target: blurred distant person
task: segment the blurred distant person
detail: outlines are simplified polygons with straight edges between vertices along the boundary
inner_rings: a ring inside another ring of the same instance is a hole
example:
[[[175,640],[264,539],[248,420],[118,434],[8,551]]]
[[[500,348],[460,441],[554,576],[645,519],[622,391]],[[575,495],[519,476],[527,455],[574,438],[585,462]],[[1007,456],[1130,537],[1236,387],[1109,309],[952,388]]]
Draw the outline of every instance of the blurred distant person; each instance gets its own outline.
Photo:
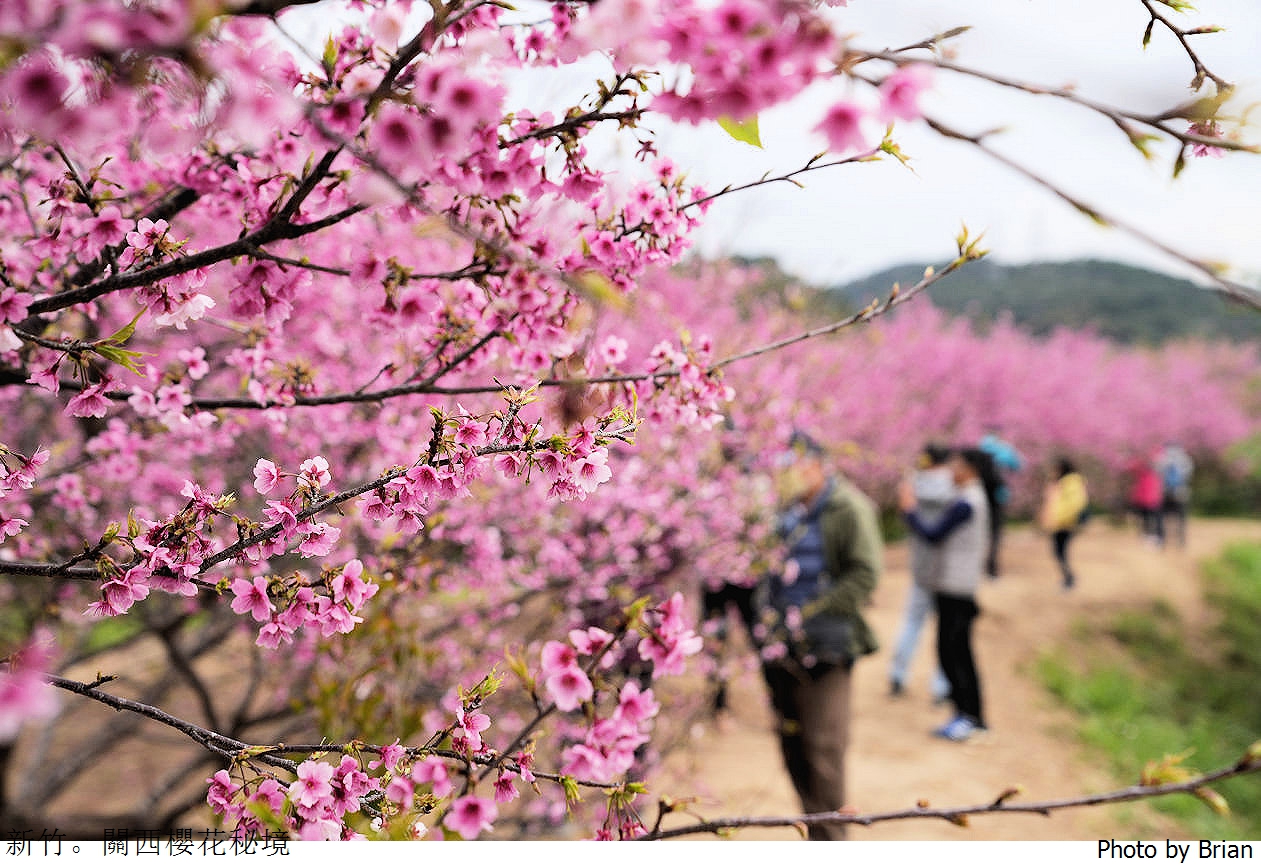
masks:
[[[701,611],[701,632],[706,639],[713,665],[708,677],[712,689],[710,711],[720,730],[728,727],[729,693],[729,657],[733,637],[729,624],[731,613],[735,613],[750,643],[756,647],[757,612],[755,605],[755,595],[759,577],[751,573],[727,580],[724,576],[709,576],[702,582]],[[756,515],[765,505],[768,518],[773,495],[771,480],[763,473],[755,471],[751,460],[744,454],[743,441],[731,421],[727,418],[722,441],[721,454],[723,464],[719,471],[734,491],[733,500],[753,506]],[[746,522],[745,540],[755,547],[757,543],[750,538],[753,528]],[[746,520],[756,520],[758,516],[750,516]]]
[[[1176,536],[1179,547],[1185,547],[1187,520],[1190,497],[1191,480],[1194,467],[1193,461],[1187,452],[1177,442],[1168,442],[1155,462],[1162,481],[1163,495],[1160,517],[1161,529],[1160,535],[1163,539],[1167,534],[1165,530],[1165,519],[1172,516],[1176,529]]]
[[[1139,518],[1142,533],[1145,539],[1156,546],[1163,546],[1163,528],[1160,518],[1160,511],[1163,501],[1163,486],[1160,475],[1156,469],[1154,455],[1144,454],[1131,460],[1127,468],[1131,478],[1129,497],[1130,508]]]
[[[731,640],[729,625],[730,614],[733,608],[748,635],[753,636],[756,620],[756,615],[753,600],[755,588],[731,582],[718,582],[716,586],[706,582],[702,591],[701,632],[707,639],[711,637],[716,645],[713,660],[714,666],[708,677],[713,690],[710,708],[712,716],[722,725],[726,724],[726,713],[730,709],[727,661],[728,647]]]
[[[990,537],[986,560],[986,574],[991,579],[997,579],[999,575],[999,550],[1007,505],[1010,501],[1010,490],[1003,473],[1020,471],[1023,467],[1023,460],[1020,454],[1011,444],[1000,437],[1000,429],[993,424],[979,443],[979,449],[989,455],[997,472],[998,483],[993,492],[990,504]]]
[[[1075,586],[1076,580],[1068,561],[1068,547],[1070,541],[1083,522],[1089,502],[1087,488],[1083,478],[1069,459],[1061,458],[1056,461],[1053,480],[1045,486],[1040,519],[1041,527],[1051,535],[1053,552],[1061,571],[1063,588],[1066,592]]]
[[[829,472],[822,447],[804,435],[794,433],[778,479],[784,508],[778,526],[788,550],[784,568],[763,582],[764,614],[769,625],[763,670],[778,722],[781,749],[787,770],[806,813],[838,811],[845,805],[845,755],[849,737],[851,671],[855,660],[876,650],[876,638],[860,612],[874,590],[882,569],[883,545],[873,504],[862,492],[841,476]],[[809,826],[810,840],[835,840],[845,838],[845,825]]]
[[[982,479],[993,474],[990,456],[977,448],[957,450],[949,460],[957,496],[939,519],[928,521],[919,510],[912,483],[904,482],[899,492],[899,503],[908,526],[915,535],[940,548],[941,568],[934,595],[938,618],[938,652],[939,662],[950,684],[950,698],[955,708],[955,716],[935,731],[933,735],[961,743],[986,730],[982,707],[981,689],[972,647],[972,625],[979,612],[976,597],[985,563],[989,539],[989,497]]]
[[[912,533],[909,541],[912,577],[900,631],[896,642],[889,672],[890,694],[897,697],[904,693],[908,670],[925,621],[935,610],[933,594],[940,577],[942,562],[941,546],[932,544]],[[938,521],[957,496],[952,471],[948,464],[949,450],[941,445],[930,444],[925,447],[911,480],[918,512],[925,521],[932,523]],[[930,689],[935,700],[943,700],[949,696],[949,684],[939,664],[935,664]]]

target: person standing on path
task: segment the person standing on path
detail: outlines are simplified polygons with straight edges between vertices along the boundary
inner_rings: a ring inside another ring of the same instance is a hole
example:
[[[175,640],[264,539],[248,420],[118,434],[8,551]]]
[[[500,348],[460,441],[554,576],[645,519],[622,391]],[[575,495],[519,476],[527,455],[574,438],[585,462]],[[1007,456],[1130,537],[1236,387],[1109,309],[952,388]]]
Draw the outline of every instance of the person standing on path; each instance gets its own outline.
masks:
[[[1005,518],[1006,507],[1010,500],[1010,489],[1004,477],[1005,473],[1018,472],[1023,468],[1024,462],[1020,454],[1011,444],[1000,437],[1000,429],[994,424],[981,440],[978,447],[990,457],[998,482],[993,491],[990,502],[990,528],[989,544],[986,559],[986,574],[992,580],[999,578],[999,551]]]
[[[1039,521],[1041,527],[1051,535],[1054,555],[1061,569],[1063,590],[1068,591],[1074,587],[1076,580],[1068,561],[1068,548],[1069,542],[1080,526],[1089,502],[1087,489],[1084,479],[1077,471],[1073,463],[1066,458],[1061,458],[1056,462],[1055,480],[1046,486]]]
[[[938,618],[938,650],[939,662],[950,684],[950,697],[955,707],[955,716],[932,733],[936,736],[958,742],[969,740],[986,729],[982,706],[981,688],[972,646],[972,625],[979,612],[976,597],[985,563],[989,538],[989,498],[982,480],[992,473],[989,455],[977,449],[961,449],[951,457],[950,464],[957,492],[956,499],[937,521],[930,522],[919,512],[913,487],[905,482],[899,492],[899,503],[908,527],[918,537],[941,548],[941,568],[934,595]]]
[[[806,813],[837,812],[845,805],[845,756],[849,738],[851,673],[855,660],[878,649],[874,634],[860,612],[873,592],[882,570],[883,546],[875,509],[870,500],[846,479],[828,472],[823,449],[807,436],[794,434],[779,477],[783,508],[778,525],[788,551],[782,572],[769,576],[761,585],[762,613],[769,638],[763,649],[763,671],[777,719],[782,757]],[[838,840],[846,837],[844,824],[809,826],[810,840]]]
[[[1127,469],[1132,478],[1129,497],[1131,507],[1139,516],[1142,532],[1146,540],[1154,546],[1164,546],[1163,526],[1159,516],[1163,498],[1163,488],[1161,478],[1155,467],[1156,454],[1144,454],[1129,462]]]
[[[1190,496],[1190,486],[1194,464],[1188,452],[1175,442],[1168,442],[1157,459],[1156,466],[1162,480],[1163,498],[1160,514],[1161,530],[1159,534],[1162,539],[1168,535],[1165,529],[1165,518],[1172,516],[1175,522],[1176,536],[1179,547],[1186,548],[1186,530]]]
[[[913,534],[909,539],[911,580],[901,628],[895,646],[889,672],[890,695],[896,697],[904,693],[908,670],[924,623],[935,608],[933,595],[941,570],[941,549]],[[920,466],[911,477],[918,511],[925,520],[932,522],[939,519],[956,497],[953,473],[948,465],[949,449],[931,444],[926,446],[920,459]],[[931,683],[931,692],[935,701],[949,697],[949,683],[939,665],[935,663]]]

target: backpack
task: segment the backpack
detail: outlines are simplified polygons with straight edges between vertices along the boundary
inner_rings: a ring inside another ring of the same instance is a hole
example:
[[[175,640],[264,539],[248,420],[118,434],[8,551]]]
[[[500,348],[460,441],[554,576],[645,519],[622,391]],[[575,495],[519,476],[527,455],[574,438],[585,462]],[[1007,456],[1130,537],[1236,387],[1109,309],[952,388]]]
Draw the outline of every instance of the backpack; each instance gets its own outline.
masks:
[[[1077,517],[1077,525],[1079,528],[1085,526],[1093,516],[1094,512],[1091,503],[1087,502],[1082,508]]]
[[[1184,487],[1187,481],[1186,473],[1184,468],[1178,461],[1170,461],[1165,464],[1162,474],[1162,480],[1165,491],[1175,491]]]

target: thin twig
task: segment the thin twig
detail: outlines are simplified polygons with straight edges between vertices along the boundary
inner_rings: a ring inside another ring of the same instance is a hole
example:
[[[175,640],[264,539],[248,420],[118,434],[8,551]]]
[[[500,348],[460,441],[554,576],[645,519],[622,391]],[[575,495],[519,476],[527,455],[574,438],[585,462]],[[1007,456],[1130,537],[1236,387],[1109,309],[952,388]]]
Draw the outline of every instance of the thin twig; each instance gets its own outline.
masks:
[[[1261,771],[1261,761],[1245,758],[1232,766],[1209,772],[1181,782],[1158,785],[1136,785],[1105,793],[1019,804],[1001,797],[987,803],[969,806],[940,808],[916,808],[864,814],[833,812],[777,817],[740,817],[701,821],[681,827],[651,832],[640,839],[650,841],[702,834],[716,834],[726,830],[753,827],[776,827],[834,825],[858,825],[867,826],[888,821],[931,818],[958,824],[970,816],[986,814],[1036,814],[1046,816],[1065,809],[1144,800],[1179,793],[1190,793],[1212,783]]]
[[[1223,277],[1213,265],[1191,257],[1132,225],[1105,214],[1093,206],[1067,192],[1058,185],[1019,162],[1005,155],[988,144],[986,134],[967,134],[925,115],[924,121],[935,131],[945,137],[968,143],[989,157],[1047,190],[1099,224],[1115,228],[1138,239],[1144,243],[1197,270],[1212,282],[1210,290],[1254,309],[1261,310],[1261,291]]]

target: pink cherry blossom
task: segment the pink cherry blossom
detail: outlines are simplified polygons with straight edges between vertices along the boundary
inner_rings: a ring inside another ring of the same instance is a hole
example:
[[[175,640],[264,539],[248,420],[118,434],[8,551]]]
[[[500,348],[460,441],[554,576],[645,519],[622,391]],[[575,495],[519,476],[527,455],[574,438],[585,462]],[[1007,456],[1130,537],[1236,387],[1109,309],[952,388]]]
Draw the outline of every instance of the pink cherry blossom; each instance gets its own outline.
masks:
[[[928,65],[915,63],[902,66],[885,78],[880,87],[881,104],[879,114],[882,121],[889,122],[896,120],[914,120],[920,116],[919,99],[923,91],[932,84],[932,69]]]
[[[30,300],[27,295],[19,295],[16,289],[9,287],[0,288],[0,321],[20,322],[26,318],[26,313]]]
[[[250,613],[257,622],[268,622],[276,608],[268,596],[268,580],[262,576],[254,578],[251,582],[240,578],[234,580],[231,589],[235,597],[231,605],[234,612],[239,614]]]
[[[111,402],[106,394],[113,385],[112,379],[104,378],[99,382],[84,389],[69,401],[65,410],[70,414],[79,417],[103,418],[110,408]]]
[[[1220,126],[1215,120],[1210,120],[1195,121],[1190,124],[1187,131],[1192,134],[1209,138],[1223,138]],[[1217,147],[1207,144],[1196,142],[1191,148],[1193,156],[1201,158],[1205,157],[1220,158],[1224,156],[1226,152],[1224,148]]]
[[[254,467],[254,487],[261,494],[266,494],[271,492],[279,482],[281,475],[274,463],[261,457]]]
[[[419,760],[414,766],[411,773],[411,779],[418,784],[430,784],[432,792],[435,797],[442,798],[449,796],[454,790],[454,783],[449,776],[446,763],[441,758],[430,756]]]
[[[299,483],[318,490],[332,481],[328,462],[323,456],[317,456],[304,461],[300,466]]]
[[[308,808],[316,806],[333,795],[333,789],[331,783],[335,768],[328,764],[320,761],[308,760],[300,763],[296,771],[297,779],[289,786],[289,796],[295,803]]]
[[[578,659],[578,651],[574,647],[558,641],[549,641],[544,644],[541,654],[541,663],[543,675],[548,676],[559,671],[576,666]]]
[[[584,702],[591,699],[594,693],[593,686],[589,678],[579,667],[568,667],[559,670],[547,677],[545,685],[549,696],[561,711],[574,711]]]
[[[16,536],[30,523],[22,519],[14,517],[5,518],[0,514],[0,543],[7,537]]]
[[[864,113],[862,109],[850,102],[839,102],[830,107],[816,128],[827,140],[829,150],[840,153],[865,149],[868,145],[866,137],[861,128]]]
[[[24,722],[48,720],[57,713],[58,701],[54,688],[43,681],[41,669],[51,663],[51,654],[47,648],[51,641],[51,635],[40,630],[20,653],[16,653],[7,670],[0,670],[0,744],[13,741]]]
[[[498,818],[498,811],[493,801],[470,794],[453,801],[443,821],[443,825],[468,840],[475,839],[482,833],[493,829],[493,822]]]

